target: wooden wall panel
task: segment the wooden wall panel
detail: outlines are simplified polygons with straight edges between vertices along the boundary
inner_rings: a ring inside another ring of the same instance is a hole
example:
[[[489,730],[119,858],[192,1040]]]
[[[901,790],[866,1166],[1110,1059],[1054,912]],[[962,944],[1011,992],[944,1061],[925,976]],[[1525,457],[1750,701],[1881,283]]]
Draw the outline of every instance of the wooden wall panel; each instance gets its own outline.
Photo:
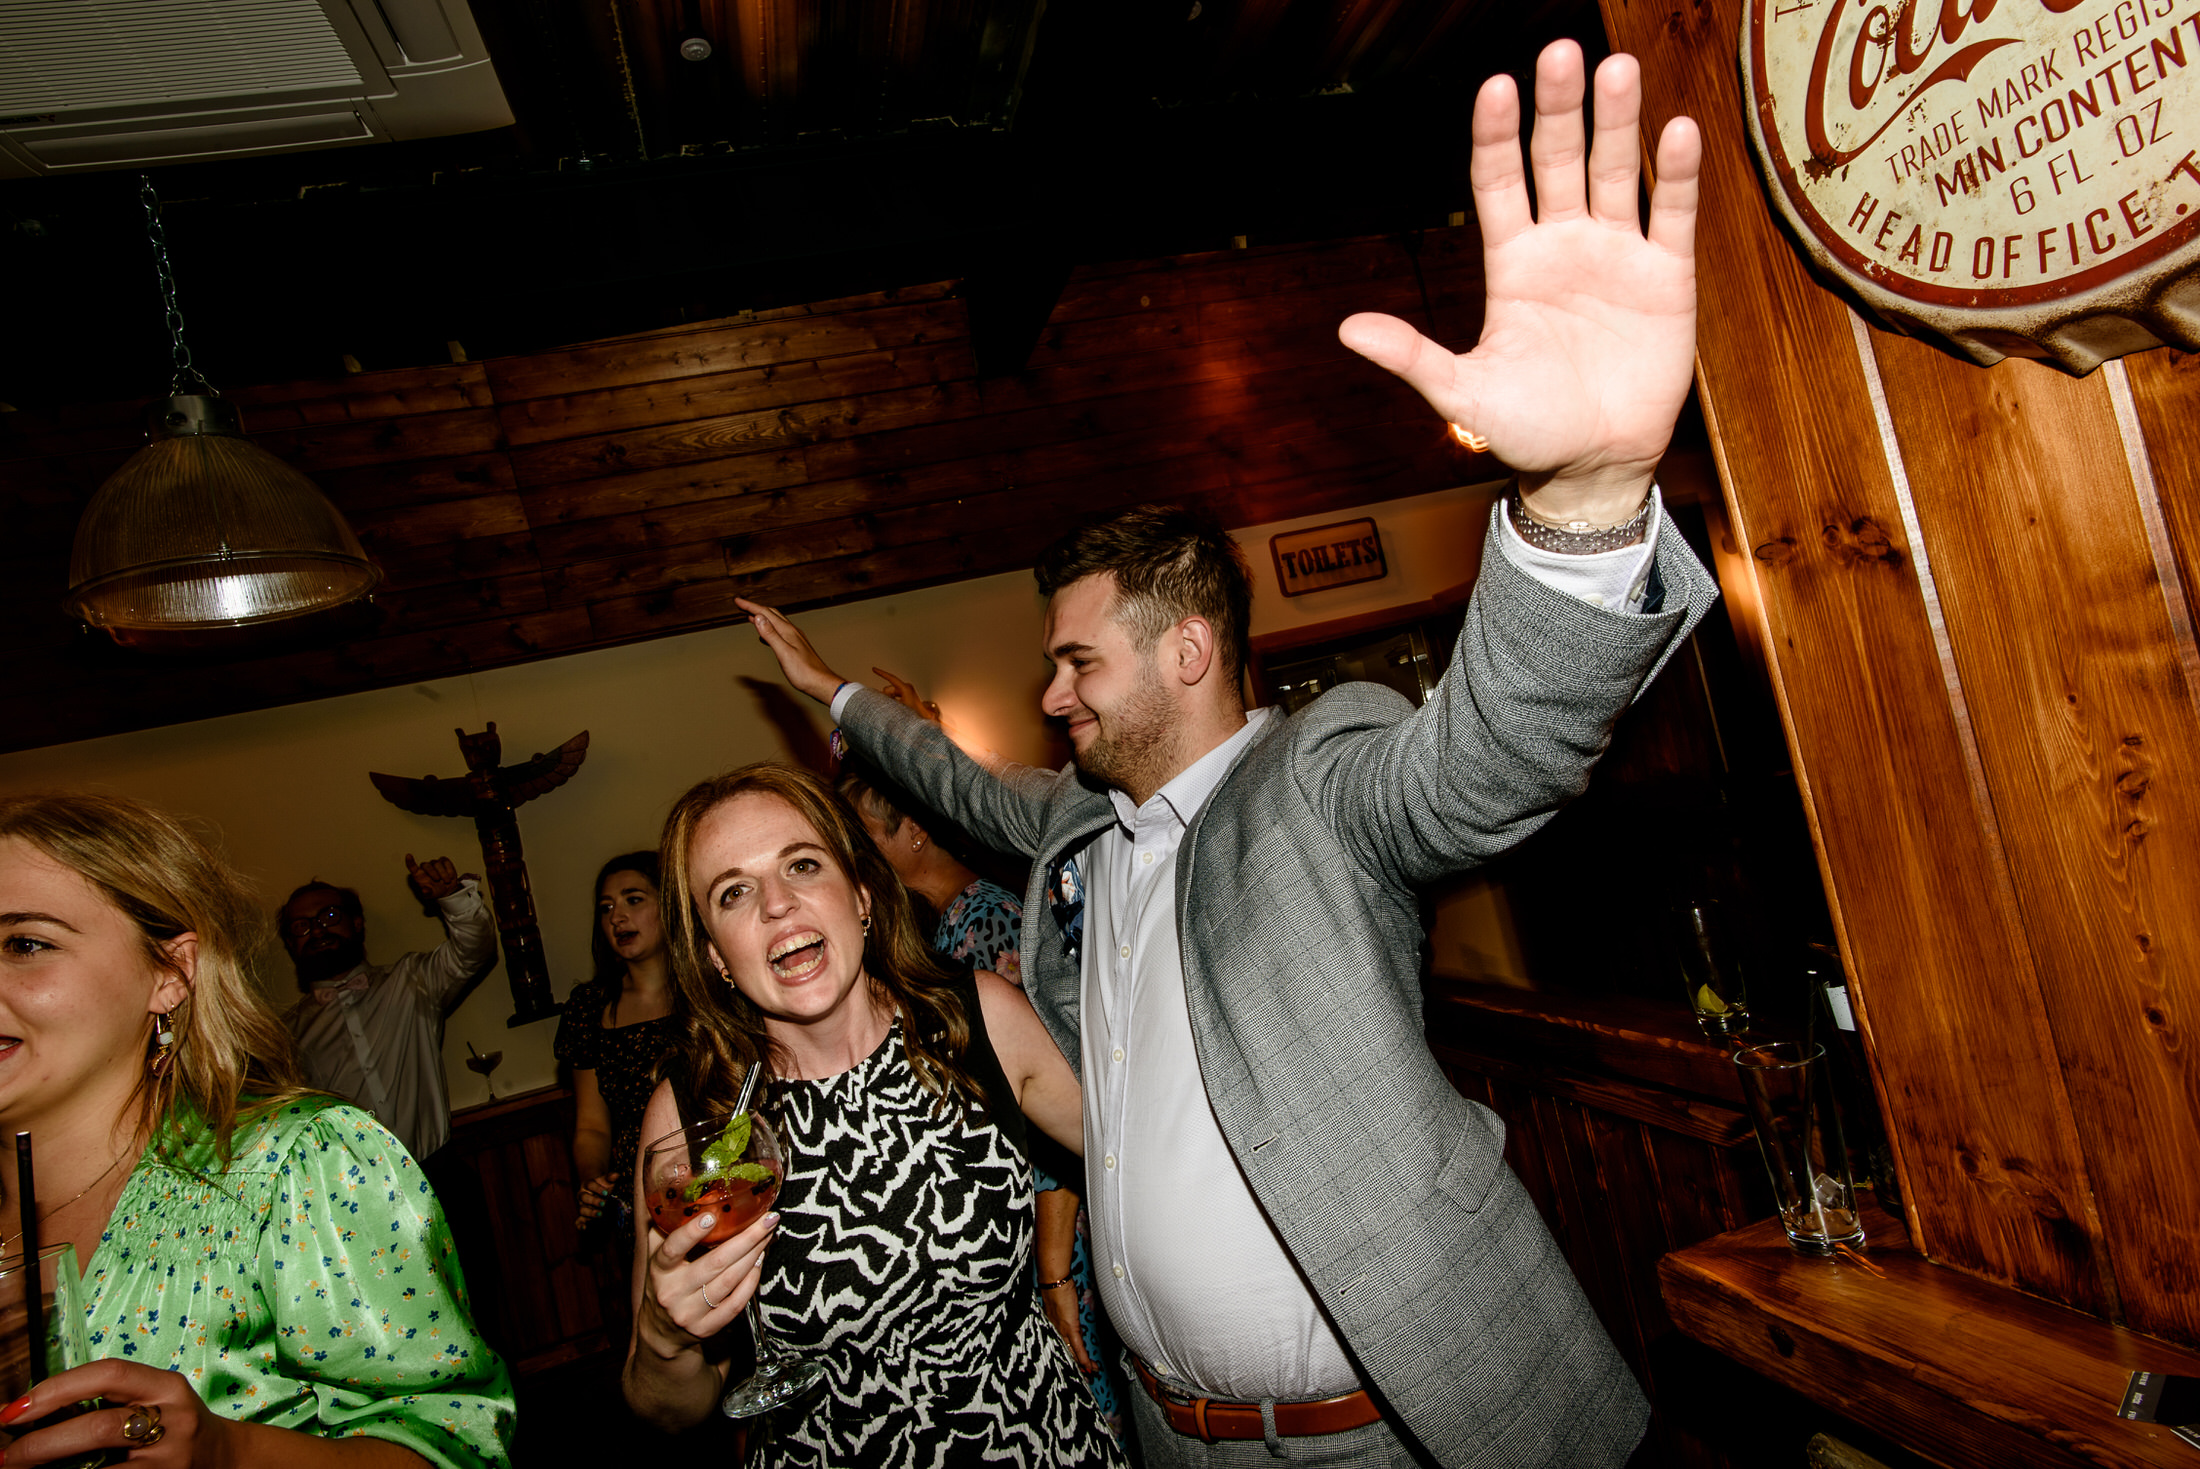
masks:
[[[1413,393],[1340,347],[1334,327],[1352,309],[1395,310],[1458,340],[1479,328],[1479,253],[1469,229],[1407,239],[1362,240],[1107,265],[1074,274],[1024,373],[979,379],[955,283],[778,310],[508,359],[243,389],[234,394],[257,441],[309,473],[347,514],[387,576],[369,626],[342,646],[181,668],[121,653],[77,632],[58,611],[72,529],[85,498],[137,445],[138,403],[0,417],[0,512],[15,533],[1,549],[0,613],[11,652],[38,666],[53,697],[0,730],[0,743],[17,748],[473,669],[711,625],[737,617],[736,594],[811,605],[1024,567],[1068,515],[1155,498],[1195,498],[1234,526],[1443,488],[1489,470],[1452,447]]]
[[[2159,510],[2171,541],[2178,578],[2187,601],[2189,623],[2200,624],[2200,536],[2200,431],[2200,353],[2185,353],[2164,349],[2123,360],[2122,367],[2128,378]]]
[[[230,394],[256,425],[270,428],[403,416],[491,406],[493,400],[484,366],[475,362],[379,372],[363,387],[348,379],[335,385],[321,380],[243,387]]]
[[[1694,116],[1707,138],[1699,259],[1720,264],[1703,272],[1698,384],[1727,492],[1730,532],[1751,557],[1747,601],[1761,607],[1774,677],[1857,998],[1923,1247],[1936,1259],[2090,1309],[2107,1310],[2091,1181],[2045,1026],[2031,955],[1974,799],[1965,739],[1951,701],[1848,309],[1813,282],[1769,215],[1746,144],[1734,51],[1740,0],[1677,9],[1610,0],[1604,13],[1613,44],[1642,58],[1648,117]],[[2004,1160],[2022,1160],[2022,1187],[2012,1186]]]
[[[452,499],[514,490],[518,487],[508,457],[494,450],[426,461],[374,464],[315,473],[315,483],[354,514],[380,509],[437,503]]]
[[[735,370],[703,377],[655,381],[531,400],[506,406],[500,416],[510,443],[521,445],[755,411],[845,394],[887,390],[916,382],[937,382],[974,375],[967,341],[932,344]]]
[[[672,382],[753,367],[873,352],[899,345],[968,338],[962,303],[948,298],[948,285],[944,284],[835,302],[833,311],[799,307],[753,313],[742,319],[688,331],[649,333],[487,363],[496,402],[509,403],[572,391],[648,382]]]
[[[565,1089],[552,1088],[471,1107],[454,1115],[453,1138],[437,1161],[445,1209],[451,1220],[476,1317],[491,1342],[519,1377],[589,1353],[624,1346],[609,1333],[622,1330],[625,1309],[615,1299],[607,1312],[599,1266],[600,1241],[583,1242],[575,1228],[576,1208],[570,1157],[573,1103]]]
[[[2200,1173],[2162,1161],[2200,1157],[2200,1061],[2183,1042],[2200,993],[2200,737],[2161,583],[2149,574],[2153,557],[2103,373],[2081,382],[2017,359],[1988,371],[1958,370],[1922,343],[1877,333],[1873,338],[1945,618],[2064,1079],[2100,1195],[2115,1205],[2100,1212],[2128,1325],[2200,1340],[2200,1271],[2188,1222],[2200,1219]],[[2024,1155],[1972,1158],[1982,1185],[2032,1196],[2041,1210],[2078,1206],[2035,1178]]]

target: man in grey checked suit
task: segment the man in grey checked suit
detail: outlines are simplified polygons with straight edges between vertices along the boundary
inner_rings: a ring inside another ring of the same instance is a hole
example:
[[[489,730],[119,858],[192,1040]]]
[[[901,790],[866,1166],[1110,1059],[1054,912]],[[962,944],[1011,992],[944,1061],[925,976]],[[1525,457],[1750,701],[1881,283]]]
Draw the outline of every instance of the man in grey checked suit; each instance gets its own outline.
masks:
[[[1456,358],[1394,318],[1351,317],[1344,342],[1413,383],[1450,422],[1484,434],[1519,475],[1518,496],[1496,512],[1452,668],[1423,709],[1376,685],[1342,685],[1290,718],[1242,706],[1251,587],[1242,556],[1211,520],[1152,506],[1070,535],[1042,558],[1049,714],[1065,720],[1077,760],[1060,772],[980,766],[916,712],[839,678],[776,611],[743,603],[794,686],[829,703],[852,744],[915,795],[987,842],[1034,857],[1021,952],[1027,992],[1083,1081],[1094,1269],[1111,1319],[1136,1360],[1138,1432],[1148,1464],[1320,1463],[1586,1466],[1622,1464],[1640,1439],[1648,1410],[1526,1195],[1502,1161],[1502,1124],[1446,1083],[1421,1033],[1416,887],[1504,851],[1582,789],[1615,720],[1692,628],[1716,591],[1662,515],[1650,478],[1686,392],[1694,349],[1693,223],[1700,144],[1685,118],[1665,130],[1647,233],[1637,221],[1639,78],[1629,57],[1599,68],[1594,145],[1584,129],[1580,51],[1561,42],[1539,60],[1532,149],[1541,219],[1529,215],[1511,82],[1493,78],[1476,101],[1473,171],[1491,293],[1481,345]]]

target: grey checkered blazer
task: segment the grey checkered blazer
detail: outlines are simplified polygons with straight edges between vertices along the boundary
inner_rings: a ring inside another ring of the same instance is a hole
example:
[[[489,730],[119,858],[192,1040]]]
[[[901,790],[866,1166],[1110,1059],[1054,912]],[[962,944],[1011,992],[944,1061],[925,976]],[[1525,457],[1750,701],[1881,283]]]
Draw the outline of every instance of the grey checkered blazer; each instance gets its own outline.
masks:
[[[1416,886],[1486,860],[1525,838],[1584,786],[1614,723],[1712,603],[1716,586],[1669,526],[1654,559],[1663,611],[1629,618],[1559,594],[1515,568],[1498,549],[1495,517],[1455,658],[1435,697],[1418,711],[1387,687],[1347,683],[1287,719],[1272,719],[1205,806],[1177,852],[1178,919],[1191,1024],[1213,1110],[1247,1180],[1389,1413],[1443,1465],[1576,1469],[1624,1463],[1645,1427],[1648,1408],[1523,1189],[1502,1161],[1503,1124],[1456,1092],[1434,1062],[1423,1035]],[[868,689],[843,706],[849,740],[923,801],[990,844],[1034,857],[1020,954],[1027,993],[1074,1068],[1079,1062],[1080,979],[1048,902],[1046,874],[1111,823],[1112,805],[1073,769],[986,768],[962,756],[934,726]]]

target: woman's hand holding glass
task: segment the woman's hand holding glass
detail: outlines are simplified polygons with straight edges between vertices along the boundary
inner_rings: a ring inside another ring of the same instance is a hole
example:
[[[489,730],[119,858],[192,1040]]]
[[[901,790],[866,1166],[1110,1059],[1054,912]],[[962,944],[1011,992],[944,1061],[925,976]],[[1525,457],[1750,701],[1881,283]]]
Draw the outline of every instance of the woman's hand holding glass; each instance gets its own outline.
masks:
[[[240,1425],[210,1411],[182,1374],[120,1359],[103,1359],[53,1375],[0,1411],[0,1424],[17,1437],[6,1444],[5,1461],[10,1466],[79,1461],[103,1451],[129,1451],[130,1463],[172,1467],[225,1465],[236,1460],[228,1442]],[[76,1414],[43,1428],[37,1424],[50,1414],[94,1398],[114,1405]]]
[[[740,1318],[759,1285],[761,1266],[780,1215],[773,1211],[762,1215],[748,1227],[693,1259],[689,1258],[718,1222],[714,1213],[705,1212],[686,1222],[667,1236],[648,1225],[646,1269],[636,1330],[644,1347],[663,1358],[675,1357],[721,1332]],[[637,1219],[648,1220],[646,1201],[638,1201]]]

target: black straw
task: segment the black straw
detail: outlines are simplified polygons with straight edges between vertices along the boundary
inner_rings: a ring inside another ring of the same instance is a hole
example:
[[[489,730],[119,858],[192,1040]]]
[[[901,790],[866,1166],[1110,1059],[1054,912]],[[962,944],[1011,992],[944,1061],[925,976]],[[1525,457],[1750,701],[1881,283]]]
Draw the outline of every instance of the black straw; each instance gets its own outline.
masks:
[[[30,1346],[30,1382],[34,1385],[46,1376],[46,1329],[40,1265],[39,1217],[36,1205],[31,1133],[20,1130],[16,1135],[18,1178],[17,1186],[23,1256],[25,1306]]]

